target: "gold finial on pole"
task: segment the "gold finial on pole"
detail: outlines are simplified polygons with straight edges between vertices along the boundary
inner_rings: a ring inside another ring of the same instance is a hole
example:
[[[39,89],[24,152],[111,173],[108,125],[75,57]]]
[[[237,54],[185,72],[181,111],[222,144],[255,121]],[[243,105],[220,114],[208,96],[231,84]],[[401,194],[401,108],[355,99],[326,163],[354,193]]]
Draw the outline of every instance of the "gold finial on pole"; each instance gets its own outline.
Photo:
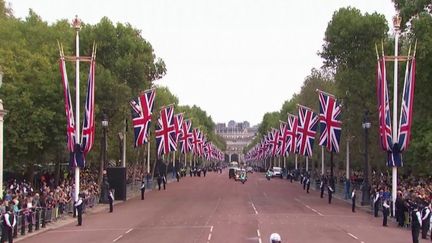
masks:
[[[72,22],[72,25],[75,30],[78,31],[81,29],[81,21],[78,17],[78,15],[76,15]]]
[[[402,18],[398,15],[400,14],[396,14],[393,18],[393,24],[395,31],[398,31],[400,28]]]

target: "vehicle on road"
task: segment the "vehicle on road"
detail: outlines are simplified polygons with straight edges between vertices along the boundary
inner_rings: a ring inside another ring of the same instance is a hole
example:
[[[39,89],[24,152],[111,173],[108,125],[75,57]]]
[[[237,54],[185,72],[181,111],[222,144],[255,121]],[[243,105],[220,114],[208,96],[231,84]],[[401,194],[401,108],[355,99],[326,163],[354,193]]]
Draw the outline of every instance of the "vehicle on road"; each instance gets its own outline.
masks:
[[[270,169],[266,172],[265,176],[266,175],[267,180],[270,180],[273,174],[273,173]]]
[[[278,177],[282,178],[282,168],[280,167],[273,167],[272,170],[273,174],[272,172],[272,177]]]
[[[233,178],[235,179],[236,174],[235,172],[237,168],[238,170],[238,162],[233,161],[233,162],[230,163],[229,168],[229,179]]]
[[[253,171],[253,168],[250,166],[246,168],[246,172],[249,173],[253,173],[254,169]]]
[[[247,173],[245,169],[241,169],[240,172],[240,180],[242,183],[243,185],[247,180]]]

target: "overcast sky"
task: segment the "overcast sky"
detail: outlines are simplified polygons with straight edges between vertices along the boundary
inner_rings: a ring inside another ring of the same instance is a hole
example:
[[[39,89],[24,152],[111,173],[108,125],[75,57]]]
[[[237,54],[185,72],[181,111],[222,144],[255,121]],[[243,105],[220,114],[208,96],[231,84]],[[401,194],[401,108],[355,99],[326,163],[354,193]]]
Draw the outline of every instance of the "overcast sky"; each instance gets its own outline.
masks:
[[[248,120],[252,125],[260,122],[264,113],[279,110],[285,100],[289,100],[294,93],[298,93],[305,78],[313,67],[318,68],[322,66],[322,61],[316,53],[321,50],[325,30],[334,12],[341,7],[353,6],[364,12],[377,12],[385,15],[389,23],[395,12],[391,0],[304,0],[298,1],[286,0],[100,0],[6,0],[12,6],[15,16],[24,18],[31,8],[46,21],[50,23],[60,19],[71,19],[77,14],[84,22],[95,24],[105,15],[115,22],[129,23],[134,27],[141,30],[143,37],[151,43],[157,56],[162,58],[167,66],[167,75],[157,83],[168,87],[179,99],[181,105],[196,105],[207,111],[215,122],[227,122],[232,119],[238,121]]]

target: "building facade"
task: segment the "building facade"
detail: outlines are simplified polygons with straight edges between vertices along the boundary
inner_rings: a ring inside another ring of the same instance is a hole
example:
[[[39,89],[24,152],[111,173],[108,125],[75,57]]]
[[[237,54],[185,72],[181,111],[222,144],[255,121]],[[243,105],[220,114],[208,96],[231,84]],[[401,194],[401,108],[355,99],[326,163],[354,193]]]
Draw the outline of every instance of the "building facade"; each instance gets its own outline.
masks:
[[[228,122],[228,126],[224,123],[220,123],[216,124],[215,132],[226,140],[225,162],[229,162],[233,161],[242,162],[244,161],[244,157],[243,150],[248,144],[252,142],[252,141],[256,135],[258,126],[250,127],[250,123],[246,121],[238,123],[232,120]]]

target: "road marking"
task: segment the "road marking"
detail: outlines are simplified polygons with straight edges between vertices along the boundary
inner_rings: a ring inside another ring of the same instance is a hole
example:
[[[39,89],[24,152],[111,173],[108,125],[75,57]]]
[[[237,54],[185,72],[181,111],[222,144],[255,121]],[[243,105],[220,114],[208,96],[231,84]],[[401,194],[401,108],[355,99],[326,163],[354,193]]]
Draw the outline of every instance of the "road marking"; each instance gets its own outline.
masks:
[[[211,232],[208,237],[208,241],[210,241],[212,236]]]
[[[257,229],[258,241],[260,243],[262,243],[261,235],[259,229]]]
[[[133,230],[133,228],[132,228],[128,230],[124,233],[127,234]]]
[[[208,240],[207,243],[210,243],[211,237],[212,239],[212,235],[213,227],[215,226],[211,226],[210,228],[210,232],[208,236]]]
[[[113,242],[115,242],[123,237],[123,235],[120,235],[120,236],[114,239]]]
[[[359,238],[354,235],[350,233],[347,233],[348,235],[357,240],[359,240]]]
[[[325,216],[317,210],[307,205],[297,198],[295,198],[295,202],[296,201],[303,205],[307,208],[314,212],[320,216]]]
[[[210,231],[211,233],[213,230],[213,226],[211,226]]]
[[[258,237],[261,237],[260,234],[259,228],[258,230],[257,228],[257,233]]]
[[[258,215],[258,212],[253,202],[251,202],[251,204],[256,215]]]

